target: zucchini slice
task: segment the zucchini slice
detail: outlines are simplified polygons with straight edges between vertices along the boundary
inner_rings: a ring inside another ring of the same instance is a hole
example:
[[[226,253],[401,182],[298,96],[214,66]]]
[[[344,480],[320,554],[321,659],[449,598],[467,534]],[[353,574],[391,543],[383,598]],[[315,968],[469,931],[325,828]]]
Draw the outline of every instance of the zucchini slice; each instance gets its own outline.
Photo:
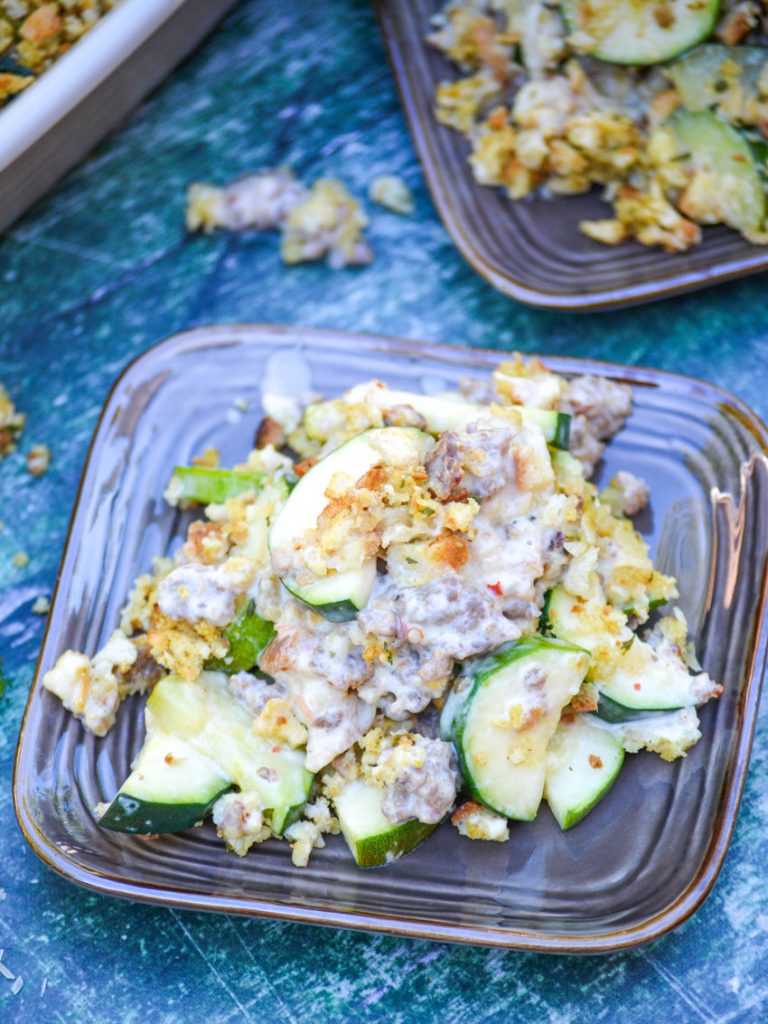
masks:
[[[180,466],[174,469],[166,493],[169,500],[175,503],[180,501],[191,504],[220,504],[249,490],[258,491],[264,482],[265,477],[264,473],[230,470],[199,466],[186,467]]]
[[[278,745],[251,732],[252,716],[234,700],[229,691],[226,675],[215,672],[203,672],[194,684],[168,676],[156,685],[147,703],[147,733],[157,728],[175,733],[197,750],[214,760],[242,791],[259,793],[264,807],[271,811],[271,824],[274,832],[281,834],[296,806],[304,806],[314,776],[304,768],[305,751]]]
[[[571,596],[562,587],[555,587],[546,601],[546,615],[549,628],[556,637],[582,647],[591,652],[614,645],[622,651],[613,668],[601,667],[599,660],[593,660],[587,677],[598,687],[601,704],[597,712],[608,721],[622,721],[638,717],[638,712],[675,710],[697,704],[692,687],[692,677],[684,665],[659,658],[651,647],[626,627],[617,635],[605,633],[594,606]]]
[[[415,819],[399,824],[394,824],[382,813],[381,804],[386,790],[357,779],[349,784],[333,799],[342,833],[358,867],[375,867],[390,863],[413,849],[427,838],[437,826],[423,823]]]
[[[228,653],[221,659],[211,659],[205,666],[207,670],[224,672],[228,674],[234,674],[252,669],[258,662],[258,658],[275,635],[274,624],[261,618],[255,611],[254,601],[250,601],[227,628],[224,634],[229,644]]]
[[[546,768],[546,749],[560,719],[562,709],[578,691],[586,673],[589,657],[583,649],[561,641],[534,636],[528,636],[504,646],[477,662],[467,673],[470,681],[459,684],[459,695],[454,702],[446,702],[444,731],[451,734],[456,747],[463,776],[474,797],[506,818],[528,821],[535,819],[543,794]]]
[[[333,477],[343,473],[353,484],[369,470],[382,462],[381,446],[389,444],[406,445],[419,461],[423,461],[435,441],[427,434],[414,428],[386,427],[363,432],[326,456],[299,480],[272,526],[269,537],[270,550],[280,547],[296,549],[300,544],[302,537],[317,525],[318,519],[328,504],[327,490]],[[317,612],[333,621],[351,620],[368,602],[376,577],[376,557],[371,557],[355,569],[317,577],[309,583],[298,580],[292,572],[281,576],[282,583],[293,595]]]
[[[764,47],[742,46],[728,46],[714,43],[700,46],[671,64],[665,71],[680,95],[683,105],[690,111],[701,111],[719,108],[724,96],[728,96],[731,86],[738,88],[743,96],[757,98],[759,90],[759,77],[768,60],[768,50]]]
[[[692,177],[678,204],[684,214],[703,224],[723,223],[747,235],[757,233],[763,228],[766,216],[765,170],[768,147],[764,142],[752,141],[742,132],[707,111],[694,112],[682,111],[674,115],[660,130],[671,132],[681,159],[685,158]]]
[[[99,822],[102,827],[115,831],[137,834],[158,834],[184,831],[193,827],[203,819],[219,796],[231,788],[232,782],[214,762],[173,735],[157,733],[148,738],[134,763],[131,773]]]
[[[383,410],[405,405],[410,407],[422,416],[430,433],[439,434],[451,430],[459,430],[478,416],[484,407],[458,399],[426,395],[387,388],[384,384],[373,388],[366,387],[360,391],[353,390],[347,397],[351,400],[362,400]],[[560,449],[568,450],[571,418],[567,413],[522,406],[514,406],[524,421],[540,427],[548,444]]]
[[[585,817],[607,793],[617,778],[624,760],[624,750],[617,738],[607,731],[591,724],[583,714],[561,719],[547,749],[544,798],[562,830],[570,829]]]
[[[605,61],[625,65],[650,65],[669,60],[701,42],[713,32],[720,9],[720,0],[662,0],[563,0],[561,7],[571,32],[578,35],[580,50]]]
[[[268,814],[273,832],[280,834],[290,824],[308,797],[313,777],[304,767],[304,751],[277,745],[251,733],[252,717],[234,699],[229,692],[226,674],[204,671],[195,683],[185,682],[173,676],[167,676],[156,684],[147,702],[145,714],[147,738],[136,768],[147,750],[155,750],[155,737],[162,737],[161,752],[170,737],[218,770],[219,778],[225,780],[217,795],[234,785],[245,792],[257,792]],[[164,771],[162,758],[153,754],[149,764],[155,771],[144,771],[150,798],[157,789],[162,790],[163,800],[147,800],[157,806],[153,813],[153,825],[163,821],[162,807],[169,808],[164,828],[150,827],[150,832],[178,830],[174,806],[188,797],[183,766],[173,776]],[[100,822],[104,827],[114,828],[113,821],[121,819],[110,808]],[[134,784],[129,778],[121,789],[135,798],[136,793],[127,787]],[[177,798],[171,786],[172,778],[180,788],[181,797]],[[159,771],[168,782],[159,784],[154,778]],[[197,804],[195,822],[203,816]]]
[[[548,444],[556,449],[567,451],[569,447],[571,418],[569,414],[550,410],[524,407],[517,407],[524,422],[534,424],[540,427]]]

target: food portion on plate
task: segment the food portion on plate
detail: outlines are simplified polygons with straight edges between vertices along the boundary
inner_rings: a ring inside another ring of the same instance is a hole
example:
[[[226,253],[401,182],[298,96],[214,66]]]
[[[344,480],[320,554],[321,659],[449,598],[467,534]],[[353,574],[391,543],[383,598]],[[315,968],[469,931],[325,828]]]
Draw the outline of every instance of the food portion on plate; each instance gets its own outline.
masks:
[[[293,862],[303,866],[327,833],[342,833],[358,866],[385,865],[419,844],[447,817],[469,839],[509,840],[509,821],[531,821],[545,801],[563,830],[576,824],[604,797],[620,772],[626,751],[652,750],[668,761],[682,756],[700,737],[696,708],[722,691],[698,665],[682,611],[669,605],[677,596],[675,580],[656,570],[631,519],[649,504],[647,485],[627,471],[618,473],[601,492],[589,480],[608,440],[621,429],[631,410],[631,388],[600,376],[564,379],[537,361],[514,358],[483,380],[467,380],[457,392],[427,395],[392,389],[380,380],[361,383],[335,399],[266,394],[256,449],[232,469],[222,469],[208,451],[203,464],[176,468],[164,494],[172,507],[203,509],[180,548],[137,579],[117,629],[95,657],[67,650],[42,683],[98,737],[112,728],[122,699],[146,691],[146,740],[114,800],[98,809],[103,828],[150,836],[192,828],[211,813],[220,837],[238,854],[273,836],[291,842]]]
[[[0,105],[32,84],[36,77],[52,64],[92,27],[105,14],[121,0],[0,0]]]
[[[559,4],[534,0],[450,0],[435,17],[427,40],[454,62],[461,75],[437,85],[435,113],[440,122],[464,134],[471,144],[470,165],[479,184],[503,187],[513,201],[534,193],[567,197],[601,187],[614,216],[579,223],[580,230],[594,240],[612,245],[631,239],[672,252],[685,251],[702,240],[701,225],[724,223],[755,244],[767,244],[768,60],[765,8],[761,3],[711,0],[563,0]]]

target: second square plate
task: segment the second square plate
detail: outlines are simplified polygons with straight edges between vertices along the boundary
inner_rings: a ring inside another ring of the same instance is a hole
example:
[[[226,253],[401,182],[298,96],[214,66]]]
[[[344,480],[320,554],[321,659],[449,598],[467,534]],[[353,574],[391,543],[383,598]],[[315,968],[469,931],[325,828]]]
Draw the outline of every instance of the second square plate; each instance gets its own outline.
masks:
[[[632,242],[616,247],[598,244],[577,231],[580,220],[607,216],[608,207],[594,194],[548,199],[532,197],[512,203],[500,189],[481,186],[475,181],[468,162],[469,145],[462,136],[437,122],[433,112],[435,88],[439,80],[456,78],[456,68],[425,41],[432,15],[444,5],[444,0],[374,0],[410,131],[438,212],[458,248],[475,270],[501,291],[520,301],[547,308],[575,311],[605,309],[645,302],[708,286],[768,268],[768,248],[751,245],[732,230],[722,227],[704,228],[704,242],[685,253],[670,254]]]

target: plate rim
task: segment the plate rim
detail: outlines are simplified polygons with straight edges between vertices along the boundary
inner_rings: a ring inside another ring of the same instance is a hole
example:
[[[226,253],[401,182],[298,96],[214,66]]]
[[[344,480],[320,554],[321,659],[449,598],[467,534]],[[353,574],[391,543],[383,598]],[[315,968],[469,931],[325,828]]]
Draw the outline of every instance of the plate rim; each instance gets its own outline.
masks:
[[[47,617],[21,724],[14,761],[12,793],[15,813],[23,836],[36,855],[57,874],[87,890],[157,905],[330,926],[423,939],[536,952],[567,954],[591,954],[623,951],[656,940],[686,921],[707,898],[720,872],[734,830],[748,770],[768,649],[768,564],[763,569],[759,606],[754,620],[758,623],[747,664],[747,675],[737,707],[736,738],[723,782],[723,795],[715,815],[712,835],[697,873],[671,904],[635,925],[584,936],[495,927],[432,923],[421,918],[323,908],[248,897],[206,895],[189,890],[129,881],[81,865],[76,858],[56,846],[39,827],[25,801],[23,769],[31,744],[28,727],[33,702],[41,689],[40,670],[49,639],[52,614]],[[367,333],[287,324],[238,323],[199,326],[175,333],[145,349],[128,362],[112,384],[98,416],[79,479],[50,606],[55,609],[64,569],[71,557],[86,478],[114,400],[138,364],[198,340],[204,347],[234,334],[243,341],[248,335],[266,341],[300,333],[302,341],[319,347],[341,338],[366,347],[388,351],[458,362],[478,357],[490,363],[504,356],[505,350],[453,345]],[[639,385],[660,387],[659,381],[688,389],[695,386],[717,396],[753,435],[761,451],[753,455],[768,461],[768,428],[746,402],[721,387],[695,377],[652,368],[570,356],[539,356],[551,365],[557,364],[562,372],[589,371]]]
[[[670,274],[657,282],[606,288],[583,295],[578,292],[552,292],[526,284],[503,269],[479,250],[452,205],[450,186],[434,154],[430,139],[441,125],[425,125],[414,98],[418,90],[405,58],[403,28],[400,18],[395,15],[392,0],[373,0],[374,8],[400,102],[425,180],[439,216],[456,247],[474,270],[494,288],[516,300],[536,308],[575,313],[602,312],[663,300],[679,294],[690,293],[768,270],[768,248],[754,246],[755,254],[714,263],[711,268]]]

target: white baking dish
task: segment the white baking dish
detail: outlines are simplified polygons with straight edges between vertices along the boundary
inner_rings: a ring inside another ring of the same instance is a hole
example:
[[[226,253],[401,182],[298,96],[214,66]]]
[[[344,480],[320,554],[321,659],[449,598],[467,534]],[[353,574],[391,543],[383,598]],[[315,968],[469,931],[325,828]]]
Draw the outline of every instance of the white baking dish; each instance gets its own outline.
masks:
[[[0,111],[0,231],[6,228],[78,161],[174,68],[237,0],[124,0],[30,86]]]

